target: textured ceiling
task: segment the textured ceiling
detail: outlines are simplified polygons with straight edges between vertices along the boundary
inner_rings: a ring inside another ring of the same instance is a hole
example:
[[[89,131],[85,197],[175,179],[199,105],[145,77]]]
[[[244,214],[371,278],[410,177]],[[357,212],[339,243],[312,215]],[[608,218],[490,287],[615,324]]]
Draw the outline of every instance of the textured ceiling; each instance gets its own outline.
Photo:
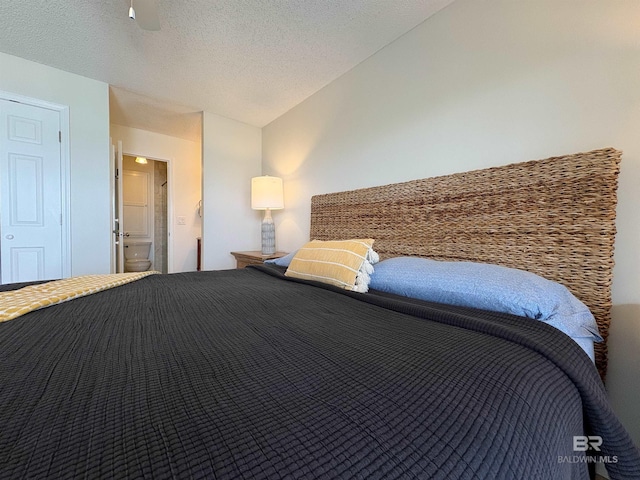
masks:
[[[152,32],[143,30],[127,16],[129,0],[0,0],[0,51],[108,83],[112,86],[112,122],[157,131],[176,118],[200,118],[193,113],[204,110],[260,127],[275,119],[454,0],[156,0],[161,31]],[[154,112],[159,114],[154,127],[136,124]],[[191,135],[182,131],[179,136]]]

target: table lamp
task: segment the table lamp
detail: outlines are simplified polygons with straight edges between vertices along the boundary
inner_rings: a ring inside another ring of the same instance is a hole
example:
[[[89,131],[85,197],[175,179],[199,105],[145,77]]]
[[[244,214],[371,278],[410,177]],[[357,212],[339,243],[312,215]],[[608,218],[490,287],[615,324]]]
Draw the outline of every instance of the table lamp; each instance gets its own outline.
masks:
[[[261,226],[262,246],[262,255],[271,255],[276,252],[275,239],[275,226],[271,216],[271,210],[280,209],[284,208],[283,199],[283,182],[281,178],[269,176],[252,177],[251,190],[251,205],[252,209],[265,211]]]

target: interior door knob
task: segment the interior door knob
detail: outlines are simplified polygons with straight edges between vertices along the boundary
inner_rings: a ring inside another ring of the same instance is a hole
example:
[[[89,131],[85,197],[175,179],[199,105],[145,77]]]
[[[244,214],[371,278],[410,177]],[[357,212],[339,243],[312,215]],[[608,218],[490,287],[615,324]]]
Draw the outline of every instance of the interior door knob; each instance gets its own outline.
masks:
[[[13,236],[15,235],[9,234],[5,236],[6,239],[11,240],[15,237]]]

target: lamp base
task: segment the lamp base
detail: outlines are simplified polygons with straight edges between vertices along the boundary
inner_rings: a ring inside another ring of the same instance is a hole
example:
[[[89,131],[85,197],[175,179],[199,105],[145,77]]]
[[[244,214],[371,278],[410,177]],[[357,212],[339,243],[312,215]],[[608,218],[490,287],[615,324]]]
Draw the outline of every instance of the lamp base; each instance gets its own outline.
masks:
[[[261,226],[262,251],[262,255],[271,255],[276,252],[275,239],[275,226],[270,213],[270,209],[266,209],[264,217]]]

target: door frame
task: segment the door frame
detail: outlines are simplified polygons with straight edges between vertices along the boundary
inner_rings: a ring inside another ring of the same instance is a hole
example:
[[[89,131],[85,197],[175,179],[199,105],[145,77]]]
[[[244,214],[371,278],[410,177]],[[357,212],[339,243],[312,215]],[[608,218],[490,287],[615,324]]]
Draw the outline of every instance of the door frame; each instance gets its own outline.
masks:
[[[62,274],[63,278],[69,278],[72,274],[71,234],[70,175],[71,168],[70,155],[70,137],[69,106],[63,105],[2,90],[0,90],[0,99],[17,102],[27,105],[50,110],[58,112],[60,121],[60,144],[61,190],[61,204],[62,218],[61,233],[62,239],[61,256]]]
[[[142,152],[133,152],[127,149],[127,148],[123,141],[122,152],[122,156],[137,157],[144,157],[149,160],[166,163],[167,169],[167,273],[174,273],[173,245],[173,229],[171,220],[173,217],[173,163],[171,158],[162,158],[150,156]]]
[[[110,180],[109,184],[110,188],[111,207],[110,212],[111,234],[111,262],[110,273],[124,273],[124,252],[123,239],[121,229],[122,224],[123,194],[122,174],[123,166],[122,141],[119,140],[115,143],[110,136]]]

